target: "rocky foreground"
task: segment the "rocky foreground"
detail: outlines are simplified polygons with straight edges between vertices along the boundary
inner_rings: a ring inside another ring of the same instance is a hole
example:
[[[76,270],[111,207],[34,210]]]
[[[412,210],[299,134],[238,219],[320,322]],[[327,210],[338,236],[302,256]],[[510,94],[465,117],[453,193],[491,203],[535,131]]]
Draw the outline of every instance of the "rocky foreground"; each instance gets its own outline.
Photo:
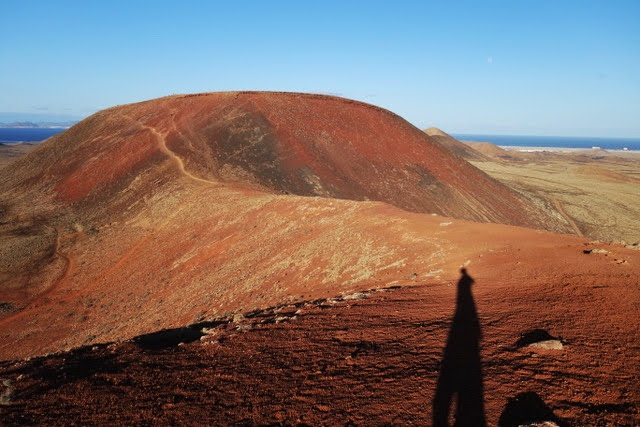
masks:
[[[412,286],[386,286],[345,295],[291,303],[139,336],[129,341],[88,346],[50,356],[2,363],[0,373],[4,386],[2,414],[7,423],[61,424],[70,420],[81,423],[271,424],[276,423],[430,424],[435,413],[454,414],[456,397],[448,394],[461,389],[462,407],[476,409],[463,411],[461,418],[473,415],[491,425],[517,425],[524,422],[552,421],[559,425],[635,425],[640,419],[640,390],[637,379],[640,362],[640,335],[632,320],[640,316],[638,270],[640,251],[570,241],[553,256],[541,250],[536,256],[546,268],[531,268],[531,250],[513,247],[490,253],[472,261],[467,274],[449,281],[411,275]]]

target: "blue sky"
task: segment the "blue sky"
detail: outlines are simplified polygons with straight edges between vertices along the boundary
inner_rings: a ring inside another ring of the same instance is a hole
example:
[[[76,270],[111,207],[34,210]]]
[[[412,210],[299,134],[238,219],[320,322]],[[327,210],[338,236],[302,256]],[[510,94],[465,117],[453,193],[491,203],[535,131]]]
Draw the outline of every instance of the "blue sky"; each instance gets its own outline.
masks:
[[[452,133],[475,133],[621,137],[640,137],[640,1],[565,2],[557,1],[452,2],[302,1],[124,1],[86,2],[4,0],[0,1],[0,111],[83,117],[105,107],[178,93],[250,89],[329,93],[376,104],[398,113],[420,128],[436,126]]]

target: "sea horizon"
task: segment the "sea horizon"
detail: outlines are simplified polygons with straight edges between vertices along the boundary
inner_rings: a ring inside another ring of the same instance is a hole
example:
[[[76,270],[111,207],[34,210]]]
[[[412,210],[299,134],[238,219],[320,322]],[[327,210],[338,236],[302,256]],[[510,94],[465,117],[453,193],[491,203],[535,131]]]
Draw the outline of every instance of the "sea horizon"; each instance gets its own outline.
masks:
[[[67,128],[0,128],[0,143],[9,144],[14,144],[28,142],[41,142],[52,136],[67,130]]]
[[[585,149],[598,148],[608,150],[622,150],[626,149],[635,151],[640,150],[640,138],[621,138],[566,136],[545,136],[523,135],[501,135],[479,134],[471,134],[451,133],[451,136],[461,141],[482,142],[489,142],[499,146],[516,147],[533,147],[564,148]]]
[[[450,133],[453,137],[462,141],[489,142],[499,146],[514,147],[540,147],[585,149],[598,148],[608,150],[621,150],[640,151],[640,138],[622,138],[588,137],[546,136],[522,135],[500,135],[482,134]],[[15,144],[29,142],[42,142],[48,138],[66,130],[66,128],[0,128],[0,143],[7,144]]]

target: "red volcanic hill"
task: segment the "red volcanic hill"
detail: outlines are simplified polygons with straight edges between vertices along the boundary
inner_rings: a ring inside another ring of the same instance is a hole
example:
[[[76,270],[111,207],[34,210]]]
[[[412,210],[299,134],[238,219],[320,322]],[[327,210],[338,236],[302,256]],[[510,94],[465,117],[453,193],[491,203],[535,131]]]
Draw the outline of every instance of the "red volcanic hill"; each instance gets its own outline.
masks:
[[[0,360],[0,417],[12,424],[58,423],[64,418],[79,423],[278,423],[429,424],[434,396],[447,395],[442,367],[459,359],[442,348],[457,335],[451,322],[467,318],[478,333],[468,347],[478,364],[475,385],[484,386],[487,424],[496,425],[506,404],[526,391],[580,426],[605,422],[633,425],[640,407],[638,331],[631,320],[640,317],[640,251],[514,225],[561,230],[555,221],[398,116],[377,107],[334,97],[284,93],[237,92],[170,97],[107,109],[56,136],[2,170],[0,178]],[[538,350],[516,344],[532,329],[560,339],[564,350]],[[470,316],[453,314],[462,299]],[[459,277],[462,264],[476,281],[471,294],[471,277]],[[456,294],[466,282],[463,298]]]
[[[551,219],[530,207],[519,195],[461,159],[395,114],[374,106],[335,97],[288,93],[232,92],[168,97],[109,109],[96,114],[62,134],[54,137],[40,149],[11,168],[0,188],[47,182],[60,203],[85,205],[106,202],[116,193],[128,187],[134,178],[171,158],[177,162],[181,170],[194,177],[224,183],[235,182],[270,193],[329,197],[342,199],[383,201],[410,211],[432,213],[469,220],[501,223],[548,229],[556,225]]]
[[[169,97],[103,110],[53,138],[3,170],[0,185],[0,300],[2,307],[0,329],[8,340],[19,338],[21,346],[0,347],[0,356],[26,355],[94,341],[122,338],[153,329],[187,323],[201,316],[273,304],[307,292],[332,294],[374,277],[381,269],[388,273],[412,257],[396,241],[392,226],[399,218],[382,216],[377,224],[364,217],[368,205],[335,199],[382,201],[410,211],[445,215],[450,217],[554,229],[556,222],[533,209],[518,195],[451,152],[396,115],[378,107],[335,97],[286,93],[234,92]],[[81,330],[63,316],[84,320]],[[42,327],[53,324],[58,328],[43,335]],[[435,262],[443,249],[431,253],[427,259]],[[175,317],[163,316],[163,309],[171,311]]]

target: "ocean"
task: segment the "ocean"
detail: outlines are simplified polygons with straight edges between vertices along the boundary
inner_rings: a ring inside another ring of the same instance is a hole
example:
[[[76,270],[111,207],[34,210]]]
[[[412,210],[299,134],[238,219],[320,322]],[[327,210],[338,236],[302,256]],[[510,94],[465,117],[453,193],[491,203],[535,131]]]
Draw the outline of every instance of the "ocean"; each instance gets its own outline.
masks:
[[[549,147],[558,148],[588,148],[597,147],[610,150],[622,150],[626,148],[629,150],[640,150],[640,139],[622,138],[604,138],[582,137],[564,137],[542,136],[529,136],[495,135],[462,134],[450,134],[456,138],[463,141],[490,142],[499,146]]]
[[[44,140],[67,129],[65,128],[0,128],[0,143],[36,142]]]
[[[453,133],[452,136],[462,141],[490,142],[499,146],[551,147],[558,148],[587,148],[598,147],[611,150],[621,150],[625,148],[629,150],[640,150],[640,139],[614,138],[570,137],[530,136],[502,135],[458,134]],[[44,140],[67,129],[61,128],[0,128],[0,143],[35,142]]]

